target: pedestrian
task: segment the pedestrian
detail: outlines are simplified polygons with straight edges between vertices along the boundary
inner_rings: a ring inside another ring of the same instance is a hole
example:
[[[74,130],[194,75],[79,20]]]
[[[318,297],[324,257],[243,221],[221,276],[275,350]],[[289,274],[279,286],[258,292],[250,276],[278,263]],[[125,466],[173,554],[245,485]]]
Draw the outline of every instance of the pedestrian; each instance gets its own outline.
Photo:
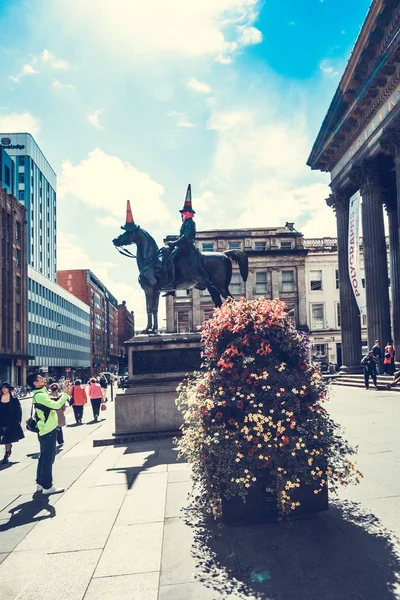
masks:
[[[0,464],[5,464],[9,462],[9,458],[12,452],[12,444],[24,438],[24,434],[21,426],[22,416],[22,412],[21,405],[13,387],[8,383],[3,383],[1,387],[0,404],[0,444],[5,445],[5,454]]]
[[[383,373],[382,358],[382,350],[380,346],[380,340],[376,340],[374,345],[372,349],[373,354],[377,361],[377,373],[378,375]]]
[[[107,379],[104,374],[101,374],[99,380],[100,385],[102,389],[102,393],[104,401],[104,402],[108,402],[107,395],[107,390],[108,384]]]
[[[393,387],[396,387],[397,385],[400,381],[400,370],[394,372],[393,378],[391,382],[387,384],[387,388],[390,389]]]
[[[64,438],[62,429],[66,424],[65,412],[66,408],[66,402],[62,407],[56,410],[58,418],[57,437],[57,442],[58,446],[62,446],[64,443]],[[50,387],[50,392],[49,396],[54,402],[60,399],[62,395],[60,388],[58,383],[53,383]]]
[[[384,354],[384,375],[393,375],[395,370],[395,350],[393,344],[393,340],[389,340],[385,347]]]
[[[90,399],[92,407],[94,420],[96,422],[98,421],[100,410],[100,406],[103,401],[103,397],[101,385],[97,383],[95,378],[91,378],[89,387],[88,391],[88,395]]]
[[[375,387],[377,390],[376,371],[376,360],[371,349],[366,356],[362,358],[361,364],[363,368],[364,373],[365,389],[368,390],[369,388],[369,377],[371,377],[373,381]]]
[[[86,391],[80,379],[77,379],[72,387],[71,397],[72,403],[75,419],[77,425],[82,424],[83,412],[84,406],[87,402],[87,396]]]
[[[27,380],[28,385],[33,389],[33,405],[35,409],[37,427],[40,446],[40,455],[38,463],[36,480],[37,486],[37,492],[41,492],[45,495],[60,493],[64,491],[63,489],[58,489],[53,486],[53,478],[52,469],[56,454],[56,450],[58,419],[56,410],[62,407],[68,399],[68,395],[64,392],[57,401],[52,400],[49,395],[46,385],[46,379],[38,373],[33,373],[28,375]]]

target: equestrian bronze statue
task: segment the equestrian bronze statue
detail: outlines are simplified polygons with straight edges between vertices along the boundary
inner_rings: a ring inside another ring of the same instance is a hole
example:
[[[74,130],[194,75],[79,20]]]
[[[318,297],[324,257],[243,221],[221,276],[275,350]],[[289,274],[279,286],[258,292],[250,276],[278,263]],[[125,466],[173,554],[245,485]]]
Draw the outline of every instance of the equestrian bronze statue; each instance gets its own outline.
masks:
[[[223,253],[219,252],[200,253],[194,244],[196,229],[193,217],[195,213],[192,207],[191,196],[191,188],[189,184],[183,209],[180,211],[182,216],[182,224],[179,237],[160,249],[151,235],[134,222],[129,199],[127,205],[126,224],[120,228],[126,230],[112,242],[120,253],[131,258],[136,258],[139,271],[139,283],[145,292],[147,315],[147,328],[141,333],[157,333],[158,327],[158,309],[160,293],[173,294],[175,290],[188,290],[194,287],[201,290],[207,289],[216,307],[222,306],[222,298],[232,297],[229,291],[229,286],[232,275],[232,260],[238,264],[242,280],[247,281],[248,271],[248,257],[242,250],[230,250]],[[134,255],[125,247],[136,243],[138,255]]]

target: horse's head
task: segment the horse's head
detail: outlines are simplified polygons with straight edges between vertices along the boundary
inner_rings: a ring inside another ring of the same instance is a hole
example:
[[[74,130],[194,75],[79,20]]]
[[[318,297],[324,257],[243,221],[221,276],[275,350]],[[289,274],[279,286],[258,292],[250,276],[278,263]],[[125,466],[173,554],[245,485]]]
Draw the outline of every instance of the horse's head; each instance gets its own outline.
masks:
[[[117,247],[127,246],[136,243],[136,234],[141,227],[133,224],[134,228],[124,226],[120,227],[125,230],[122,234],[112,240],[113,244]]]
[[[140,230],[140,226],[136,225],[134,221],[131,208],[129,199],[127,202],[126,221],[125,225],[120,227],[125,232],[113,240],[113,244],[118,248],[123,246],[127,246],[136,243],[136,233]]]

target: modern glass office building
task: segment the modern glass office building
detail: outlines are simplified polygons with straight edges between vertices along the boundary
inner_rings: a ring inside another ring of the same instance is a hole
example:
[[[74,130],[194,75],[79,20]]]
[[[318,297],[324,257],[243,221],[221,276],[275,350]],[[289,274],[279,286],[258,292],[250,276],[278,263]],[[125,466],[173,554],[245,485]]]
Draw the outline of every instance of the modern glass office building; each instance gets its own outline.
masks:
[[[56,282],[56,174],[30,133],[0,133],[0,144],[14,160],[15,170],[13,177],[15,182],[14,189],[15,196],[26,207],[27,221],[27,260],[29,265],[52,281]]]
[[[36,358],[29,361],[29,366],[39,368],[48,373],[58,377],[69,372],[81,375],[83,370],[88,369],[90,365],[90,307],[60,286],[46,278],[32,267],[28,265],[28,352]]]

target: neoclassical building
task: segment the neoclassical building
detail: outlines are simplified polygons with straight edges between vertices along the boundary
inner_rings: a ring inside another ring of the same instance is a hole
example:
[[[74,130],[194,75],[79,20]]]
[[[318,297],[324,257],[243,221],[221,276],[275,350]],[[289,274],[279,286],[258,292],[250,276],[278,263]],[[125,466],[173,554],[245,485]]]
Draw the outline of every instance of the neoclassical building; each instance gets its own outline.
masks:
[[[362,200],[361,216],[365,270],[365,285],[368,343],[370,348],[378,338],[384,345],[390,338],[394,339],[397,356],[400,357],[400,275],[399,271],[400,179],[400,0],[374,0],[370,8],[346,68],[322,125],[307,163],[311,168],[331,173],[331,194],[326,202],[336,213],[337,226],[343,366],[351,370],[360,364],[361,346],[361,328],[360,315],[349,276],[348,257],[349,204],[352,196],[359,190]],[[389,228],[389,262],[387,260],[383,210],[387,211]],[[389,284],[391,289],[391,306],[389,299]]]

